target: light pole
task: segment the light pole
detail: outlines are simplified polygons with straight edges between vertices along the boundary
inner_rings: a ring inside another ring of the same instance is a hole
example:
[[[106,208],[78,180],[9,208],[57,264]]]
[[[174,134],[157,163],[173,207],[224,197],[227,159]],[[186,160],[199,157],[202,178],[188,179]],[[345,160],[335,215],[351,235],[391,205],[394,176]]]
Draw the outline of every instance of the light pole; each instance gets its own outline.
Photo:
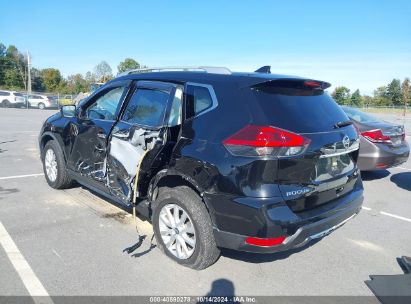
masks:
[[[32,93],[31,86],[31,60],[29,51],[27,51],[27,67],[28,71],[27,84],[27,97],[26,106],[28,109],[28,98],[31,93]]]

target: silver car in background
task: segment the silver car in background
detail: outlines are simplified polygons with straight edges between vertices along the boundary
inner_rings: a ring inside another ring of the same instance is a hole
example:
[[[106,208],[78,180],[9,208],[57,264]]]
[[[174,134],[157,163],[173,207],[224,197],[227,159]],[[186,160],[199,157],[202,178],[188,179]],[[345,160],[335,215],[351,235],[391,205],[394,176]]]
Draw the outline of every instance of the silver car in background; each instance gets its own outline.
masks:
[[[360,145],[358,165],[361,171],[370,171],[384,169],[402,164],[408,160],[410,150],[407,142],[405,139],[405,133],[404,126],[394,124],[380,120],[373,116],[358,110],[358,109],[346,106],[342,106],[342,108],[353,123],[360,134]]]
[[[27,98],[29,107],[32,107],[40,109],[53,108],[57,108],[58,106],[57,100],[45,95],[31,94],[33,95],[27,95]]]

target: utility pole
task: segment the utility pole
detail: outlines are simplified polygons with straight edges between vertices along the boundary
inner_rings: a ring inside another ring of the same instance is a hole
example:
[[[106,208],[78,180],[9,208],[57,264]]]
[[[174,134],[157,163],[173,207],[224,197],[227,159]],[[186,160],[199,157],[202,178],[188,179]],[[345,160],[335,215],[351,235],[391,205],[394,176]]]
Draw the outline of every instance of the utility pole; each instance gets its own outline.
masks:
[[[27,51],[27,55],[28,69],[27,88],[28,94],[31,94],[31,60],[29,51]]]

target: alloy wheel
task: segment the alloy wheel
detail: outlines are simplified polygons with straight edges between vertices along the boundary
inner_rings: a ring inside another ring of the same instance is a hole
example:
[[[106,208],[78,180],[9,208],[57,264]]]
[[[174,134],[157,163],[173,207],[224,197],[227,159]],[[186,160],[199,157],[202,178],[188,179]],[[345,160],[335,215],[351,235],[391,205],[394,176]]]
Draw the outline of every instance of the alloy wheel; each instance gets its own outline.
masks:
[[[52,149],[48,149],[46,152],[45,158],[44,162],[45,162],[46,173],[48,178],[51,182],[55,182],[57,178],[57,163],[56,156],[53,150]]]
[[[196,236],[193,223],[187,212],[182,208],[176,204],[166,204],[161,210],[159,216],[159,228],[162,240],[164,243],[167,250],[179,259],[187,259],[191,257],[195,250],[196,240]]]

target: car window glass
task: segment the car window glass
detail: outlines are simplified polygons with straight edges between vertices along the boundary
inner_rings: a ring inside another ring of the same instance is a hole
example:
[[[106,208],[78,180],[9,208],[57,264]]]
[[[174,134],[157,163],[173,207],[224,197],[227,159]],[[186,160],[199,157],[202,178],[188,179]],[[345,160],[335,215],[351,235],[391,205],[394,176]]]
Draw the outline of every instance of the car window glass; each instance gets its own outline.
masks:
[[[93,119],[110,120],[114,120],[115,118],[117,108],[121,99],[121,97],[124,91],[124,87],[118,87],[110,90],[99,97],[95,101],[87,110],[87,117]]]
[[[208,88],[203,86],[189,85],[187,87],[187,93],[186,116],[188,118],[193,117],[206,110],[212,107],[213,101],[210,92]]]
[[[8,96],[11,94],[8,92],[0,92],[0,95],[3,96]]]
[[[143,125],[153,127],[158,127],[162,125],[164,121],[164,116],[167,103],[169,97],[169,93],[162,91],[158,90],[146,89],[137,89],[134,93],[129,102],[125,110],[122,120],[129,123]]]
[[[181,108],[183,92],[183,88],[181,87],[177,87],[175,93],[172,104],[168,121],[168,126],[172,127],[173,126],[180,125],[181,123]]]
[[[342,106],[343,109],[349,118],[358,122],[363,123],[374,122],[378,121],[378,119],[371,115],[360,111],[350,107]]]

